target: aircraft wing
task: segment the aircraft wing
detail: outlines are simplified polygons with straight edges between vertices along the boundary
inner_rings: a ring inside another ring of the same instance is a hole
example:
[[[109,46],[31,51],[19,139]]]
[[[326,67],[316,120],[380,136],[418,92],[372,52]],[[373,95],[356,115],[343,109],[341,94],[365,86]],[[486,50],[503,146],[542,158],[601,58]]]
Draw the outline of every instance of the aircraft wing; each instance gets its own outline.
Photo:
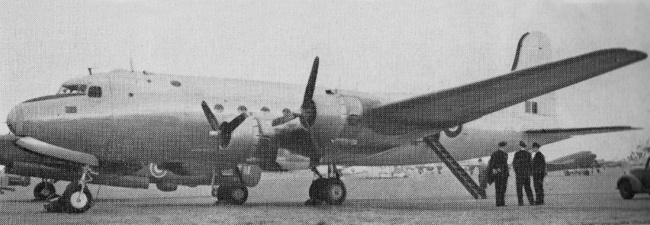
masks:
[[[549,129],[529,130],[524,132],[530,136],[534,136],[539,135],[541,136],[546,135],[557,135],[569,137],[578,135],[582,135],[602,133],[623,131],[634,130],[638,130],[642,128],[636,128],[628,126],[606,126],[604,127],[577,128],[563,128]]]
[[[648,56],[642,52],[618,48],[601,50],[562,60],[511,72],[497,77],[446,90],[423,95],[373,108],[368,112],[373,121],[373,129],[382,132],[390,132],[391,127],[396,123],[417,127],[430,127],[448,128],[474,120],[488,114],[524,101],[577,83],[644,59]]]

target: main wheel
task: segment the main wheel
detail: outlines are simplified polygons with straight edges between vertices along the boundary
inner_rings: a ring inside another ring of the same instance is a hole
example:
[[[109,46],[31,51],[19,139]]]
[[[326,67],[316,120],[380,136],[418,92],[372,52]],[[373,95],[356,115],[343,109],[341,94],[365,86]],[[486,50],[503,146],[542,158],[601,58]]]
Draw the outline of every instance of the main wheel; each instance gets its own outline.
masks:
[[[618,186],[619,192],[622,198],[625,199],[631,199],[633,198],[635,194],[632,188],[632,187],[631,183],[627,180],[623,180]]]
[[[310,200],[314,200],[319,202],[324,200],[323,199],[320,193],[323,186],[324,182],[326,179],[320,178],[313,181],[312,182],[309,189],[309,196]]]
[[[217,197],[219,201],[226,201],[235,204],[240,205],[246,202],[248,195],[248,191],[246,186],[240,185],[233,186],[227,185],[229,186],[220,186],[217,190]]]
[[[33,193],[35,200],[45,200],[52,195],[56,194],[56,190],[53,184],[48,182],[40,182],[40,183],[36,185],[33,191]]]
[[[334,178],[324,179],[323,185],[320,191],[320,195],[321,199],[331,205],[337,205],[342,204],[346,197],[346,189],[344,183],[339,179]]]
[[[88,210],[92,206],[92,202],[93,198],[88,187],[84,187],[75,181],[74,181],[68,185],[60,200],[63,206],[63,210],[69,213],[82,213]]]

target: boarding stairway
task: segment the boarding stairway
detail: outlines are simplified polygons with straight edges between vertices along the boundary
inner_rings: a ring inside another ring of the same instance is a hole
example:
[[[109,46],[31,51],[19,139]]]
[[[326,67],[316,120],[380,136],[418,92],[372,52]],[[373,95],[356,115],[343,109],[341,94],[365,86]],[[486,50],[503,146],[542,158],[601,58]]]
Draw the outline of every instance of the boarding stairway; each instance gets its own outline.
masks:
[[[477,199],[481,198],[486,199],[486,195],[485,190],[480,187],[476,183],[471,177],[458,163],[449,153],[439,141],[439,134],[434,135],[423,138],[424,142],[431,148],[450,170],[454,175],[474,198]]]

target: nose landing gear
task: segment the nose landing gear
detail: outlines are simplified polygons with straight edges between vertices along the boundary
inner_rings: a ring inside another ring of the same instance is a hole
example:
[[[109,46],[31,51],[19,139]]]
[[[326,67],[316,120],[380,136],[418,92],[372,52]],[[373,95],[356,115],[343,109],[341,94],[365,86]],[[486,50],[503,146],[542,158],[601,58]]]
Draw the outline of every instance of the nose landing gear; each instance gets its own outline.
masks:
[[[343,203],[346,197],[347,193],[344,183],[340,179],[340,173],[336,168],[335,164],[332,163],[328,165],[328,172],[327,177],[323,177],[318,171],[315,166],[312,166],[311,169],[318,178],[311,183],[309,190],[309,199],[304,203],[307,205],[318,205],[322,203],[326,203],[332,205],[339,205]]]
[[[82,174],[81,179],[77,181],[73,181],[69,184],[61,197],[53,199],[49,203],[44,206],[47,212],[83,213],[92,207],[93,203],[92,204],[93,197],[87,185],[87,184],[93,180],[90,174],[96,174],[91,170],[89,166],[84,166],[82,169]]]

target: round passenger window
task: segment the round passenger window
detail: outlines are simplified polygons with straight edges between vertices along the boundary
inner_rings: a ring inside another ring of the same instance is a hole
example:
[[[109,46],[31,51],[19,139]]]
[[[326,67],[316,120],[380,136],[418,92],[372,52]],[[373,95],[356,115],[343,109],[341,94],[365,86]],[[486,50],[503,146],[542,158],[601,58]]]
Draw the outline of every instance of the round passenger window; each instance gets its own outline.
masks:
[[[178,81],[173,80],[173,81],[170,82],[171,85],[175,87],[180,87],[181,85],[182,84]]]

